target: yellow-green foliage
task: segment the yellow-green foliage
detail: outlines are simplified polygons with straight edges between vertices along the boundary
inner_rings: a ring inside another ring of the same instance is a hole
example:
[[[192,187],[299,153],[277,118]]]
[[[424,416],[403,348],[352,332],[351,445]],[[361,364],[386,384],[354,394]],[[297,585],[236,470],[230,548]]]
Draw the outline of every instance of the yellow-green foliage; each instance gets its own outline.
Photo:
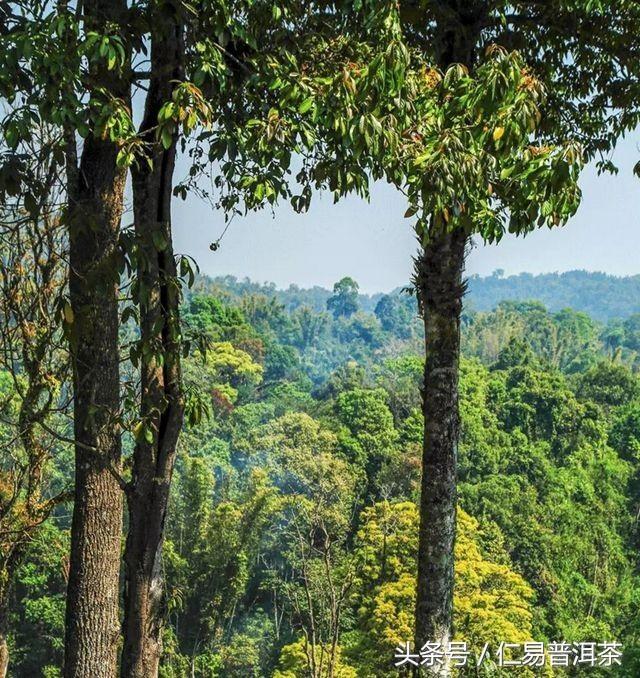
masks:
[[[202,378],[211,383],[213,387],[228,394],[232,403],[237,398],[237,383],[258,384],[262,379],[263,367],[254,361],[248,353],[235,347],[229,342],[220,342],[213,344],[207,352]]]
[[[495,644],[507,638],[511,642],[523,642],[531,639],[532,605],[534,594],[532,589],[522,577],[507,566],[486,560],[480,549],[477,538],[479,527],[478,521],[460,509],[458,515],[458,532],[455,552],[456,562],[456,585],[454,601],[456,633],[458,637],[478,645],[488,642]]]
[[[236,347],[228,341],[214,342],[208,347],[205,357],[197,351],[192,359],[185,361],[184,370],[185,383],[189,388],[210,394],[216,405],[213,410],[225,409],[225,405],[230,407],[236,403],[241,388],[250,388],[257,385],[262,381],[263,371],[263,366],[254,361],[250,354]]]
[[[363,511],[362,529],[358,533],[358,550],[363,564],[358,588],[359,615],[364,633],[348,634],[351,646],[349,652],[353,663],[358,657],[362,662],[358,676],[385,676],[396,645],[412,640],[414,619],[416,558],[419,518],[417,506],[411,502],[381,502]],[[506,565],[489,560],[483,553],[480,545],[478,521],[459,508],[456,550],[456,585],[454,602],[456,637],[480,648],[485,642],[496,644],[507,638],[514,643],[531,639],[533,591],[524,579]]]
[[[296,642],[283,647],[280,655],[279,666],[273,674],[273,678],[306,678],[309,674],[309,666],[311,659],[311,649],[306,640],[302,638]],[[343,661],[340,646],[336,650],[337,661],[332,674],[333,678],[357,678],[358,674],[356,670]],[[327,655],[330,648],[316,648],[315,661],[318,678],[323,678],[329,675],[327,668]]]

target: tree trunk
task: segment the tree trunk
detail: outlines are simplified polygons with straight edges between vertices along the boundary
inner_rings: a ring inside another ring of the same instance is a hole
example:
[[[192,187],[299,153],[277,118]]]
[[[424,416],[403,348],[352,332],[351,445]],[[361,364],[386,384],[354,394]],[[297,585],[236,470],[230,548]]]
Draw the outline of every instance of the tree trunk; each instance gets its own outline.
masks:
[[[7,635],[7,618],[8,614],[7,593],[6,588],[2,587],[0,590],[0,678],[6,678],[8,673],[9,659],[9,649]]]
[[[467,235],[461,230],[444,233],[442,215],[433,214],[427,240],[423,242],[415,263],[415,279],[425,331],[425,359],[422,404],[424,428],[415,624],[415,645],[418,652],[426,642],[441,643],[444,652],[453,636],[454,556],[457,498],[457,449],[460,431],[458,392],[460,342],[460,319],[464,289],[463,276]],[[472,71],[475,63],[477,47],[487,9],[486,4],[477,0],[462,3],[457,0],[446,0],[436,6],[436,27],[434,44],[438,66],[444,71],[457,62]],[[446,662],[433,667],[417,669],[433,676],[450,676],[450,668]]]
[[[117,648],[119,636],[119,577],[122,525],[122,491],[116,478],[121,462],[121,446],[117,420],[119,410],[118,293],[117,249],[126,173],[116,165],[117,145],[95,133],[85,139],[79,169],[74,162],[75,140],[68,139],[70,298],[73,320],[70,326],[70,344],[74,373],[75,489],[65,630],[65,678],[114,678],[117,674]],[[106,23],[126,23],[126,0],[88,0],[84,5],[86,29],[104,32]],[[103,88],[126,102],[129,95],[128,83],[114,71],[108,71],[104,66],[91,73],[97,88]]]
[[[124,173],[115,170],[116,149],[109,144],[94,139],[86,141],[80,171],[89,182],[81,181],[80,198],[75,209],[77,219],[70,230],[70,295],[74,318],[72,333],[72,356],[74,364],[74,407],[76,450],[74,511],[72,525],[70,567],[67,598],[65,678],[108,678],[116,675],[117,660],[120,547],[122,528],[122,492],[111,471],[119,471],[121,451],[119,432],[115,419],[119,411],[118,286],[114,278],[112,257],[116,248],[124,187]]]
[[[0,631],[0,678],[6,678],[8,672],[9,660],[9,653],[7,639],[5,635]]]
[[[424,416],[423,470],[421,490],[416,621],[416,646],[419,650],[426,641],[447,644],[451,640],[457,488],[457,447],[459,431],[458,384],[460,337],[460,318],[464,288],[462,277],[467,236],[461,231],[431,236],[416,260],[416,280],[425,328],[425,361],[422,411]]]
[[[156,140],[154,131],[161,106],[170,99],[176,83],[182,81],[183,39],[179,11],[167,4],[153,20],[151,65],[152,71],[141,133],[151,145],[152,167],[143,162],[132,168],[135,230],[139,251],[137,265],[141,330],[141,380],[142,386],[141,419],[151,439],[140,436],[134,451],[132,484],[128,493],[129,527],[125,555],[126,580],[125,591],[124,646],[122,657],[122,677],[151,678],[158,675],[164,612],[164,601],[161,563],[163,539],[178,438],[182,425],[184,408],[181,381],[180,354],[181,350],[179,317],[180,287],[172,245],[170,206],[177,139],[166,149]]]

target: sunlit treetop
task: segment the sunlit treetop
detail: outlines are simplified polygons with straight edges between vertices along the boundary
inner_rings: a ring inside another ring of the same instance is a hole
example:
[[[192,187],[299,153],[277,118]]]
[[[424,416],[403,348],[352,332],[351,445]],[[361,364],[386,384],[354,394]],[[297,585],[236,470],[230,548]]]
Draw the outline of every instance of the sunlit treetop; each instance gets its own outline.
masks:
[[[542,121],[546,91],[541,82],[534,77],[519,53],[506,51],[496,46],[490,46],[479,66],[471,74],[463,65],[454,65],[443,74],[435,70],[424,69],[421,77],[432,82],[432,90],[416,97],[416,124],[403,135],[398,164],[387,173],[395,183],[405,177],[410,207],[407,216],[418,213],[418,228],[423,230],[428,224],[437,229],[463,228],[467,233],[478,233],[487,241],[498,241],[506,230],[520,235],[543,225],[551,227],[565,222],[577,209],[580,198],[577,180],[582,161],[581,146],[570,140],[562,144],[547,144],[536,141],[535,134]]]
[[[352,190],[367,196],[370,178],[385,179],[406,193],[409,203],[406,217],[416,216],[418,232],[425,237],[430,227],[449,230],[459,227],[493,242],[500,239],[506,230],[522,234],[542,225],[562,225],[576,210],[581,196],[576,182],[582,163],[582,147],[570,138],[564,143],[546,143],[536,139],[547,94],[544,85],[535,77],[518,52],[509,52],[493,44],[486,51],[474,72],[457,63],[443,71],[428,63],[417,50],[409,50],[399,41],[361,65],[356,63],[331,77],[321,57],[314,61],[315,90],[302,79],[295,95],[308,86],[310,95],[288,110],[271,110],[267,121],[253,120],[242,131],[245,148],[273,148],[282,143],[269,132],[269,122],[297,137],[293,145],[303,166],[295,177],[302,190],[291,198],[295,209],[307,209],[314,189],[329,188],[337,198]],[[254,172],[231,174],[240,177],[239,189],[247,191],[259,183]],[[317,85],[326,78],[333,96],[319,96]],[[281,86],[294,92],[291,82]],[[283,159],[272,150],[271,159]],[[287,156],[283,165],[288,168],[291,157]],[[272,163],[270,169],[282,167]]]
[[[445,39],[447,31],[472,36],[472,46],[468,56],[473,67],[480,62],[487,46],[497,44],[509,50],[518,50],[534,75],[544,83],[547,93],[539,132],[554,140],[572,138],[580,142],[588,159],[595,158],[603,169],[612,169],[606,156],[621,134],[635,128],[639,122],[640,80],[640,5],[633,0],[610,1],[606,0],[478,0],[437,2],[428,0],[401,0],[400,7],[404,38],[409,44],[419,48],[426,58],[441,64],[451,58]]]

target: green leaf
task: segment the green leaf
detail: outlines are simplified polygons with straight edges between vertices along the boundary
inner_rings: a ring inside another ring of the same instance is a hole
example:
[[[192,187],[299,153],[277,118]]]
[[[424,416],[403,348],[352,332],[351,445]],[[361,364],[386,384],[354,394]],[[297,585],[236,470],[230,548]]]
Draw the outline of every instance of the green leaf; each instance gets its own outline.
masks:
[[[142,421],[138,421],[132,428],[132,433],[134,438],[136,442],[140,442],[144,439],[145,433],[144,434],[145,427]]]
[[[157,251],[162,252],[166,250],[168,244],[166,239],[165,234],[160,231],[156,230],[152,232],[152,239],[155,247]]]
[[[515,170],[515,165],[511,165],[511,166],[505,168],[501,171],[500,176],[501,179],[508,179],[512,175]]]
[[[103,58],[107,56],[109,48],[109,40],[108,36],[104,36],[101,41],[101,43],[99,49],[99,56]]]
[[[161,141],[164,148],[168,149],[172,146],[173,142],[173,135],[168,127],[163,127],[161,133]]]
[[[314,104],[314,98],[315,97],[311,96],[307,98],[300,104],[298,111],[299,109],[299,113],[303,114],[310,110]]]

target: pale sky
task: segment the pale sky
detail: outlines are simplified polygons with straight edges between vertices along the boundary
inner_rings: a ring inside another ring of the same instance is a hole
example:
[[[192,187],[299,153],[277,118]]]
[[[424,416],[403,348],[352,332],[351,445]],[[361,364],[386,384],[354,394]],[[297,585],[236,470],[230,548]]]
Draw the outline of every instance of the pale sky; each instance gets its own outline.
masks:
[[[209,244],[220,236],[224,228],[223,217],[193,195],[185,201],[174,200],[174,215],[176,251],[194,256],[203,273],[213,276],[231,274],[239,278],[248,277],[257,282],[274,282],[279,288],[295,283],[302,287],[317,285],[329,288],[345,274],[355,278],[366,293],[390,290],[408,284],[415,245],[410,220],[402,218],[406,208],[403,196],[385,183],[374,186],[370,203],[350,197],[334,205],[330,195],[315,195],[309,214],[297,215],[287,204],[277,209],[275,219],[268,211],[234,219],[217,252],[209,251]],[[498,246],[476,245],[467,262],[467,273],[486,275],[501,267],[508,274],[523,272],[539,273],[583,269],[621,275],[640,274],[640,180],[632,175],[632,168],[640,157],[640,132],[636,131],[620,144],[613,160],[621,167],[618,176],[597,175],[593,168],[585,169],[582,180],[583,202],[576,216],[564,228],[538,231],[524,238],[505,237]],[[176,178],[182,178],[186,165],[183,161]]]

